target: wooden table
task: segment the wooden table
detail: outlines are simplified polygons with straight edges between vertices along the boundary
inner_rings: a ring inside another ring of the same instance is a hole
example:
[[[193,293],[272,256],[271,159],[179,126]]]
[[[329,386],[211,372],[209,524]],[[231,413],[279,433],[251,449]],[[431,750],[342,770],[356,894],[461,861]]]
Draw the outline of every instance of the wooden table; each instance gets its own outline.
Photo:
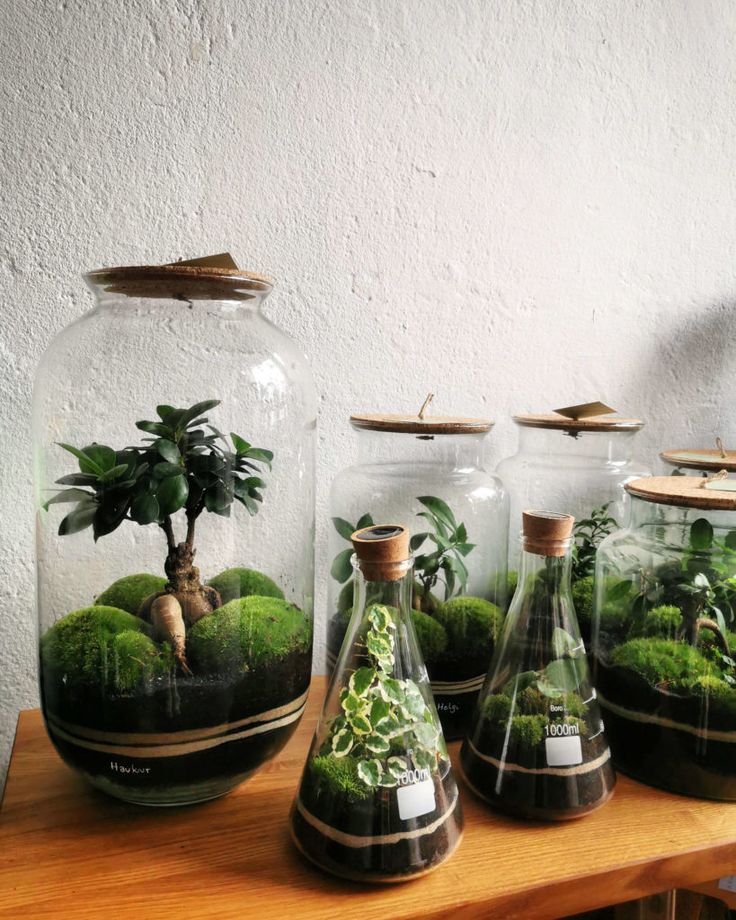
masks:
[[[676,797],[620,777],[615,795],[607,807],[580,821],[557,825],[515,822],[491,813],[462,788],[466,817],[465,839],[452,859],[433,874],[405,885],[374,888],[335,880],[308,866],[293,849],[287,827],[288,814],[324,690],[325,678],[317,678],[301,725],[283,753],[232,795],[203,805],[173,809],[146,809],[117,802],[91,790],[59,759],[48,740],[38,711],[21,712],[0,821],[0,917],[28,920],[38,917],[153,920],[253,918],[396,920],[403,918],[522,918],[554,918],[676,887],[701,883],[736,871],[736,805]]]

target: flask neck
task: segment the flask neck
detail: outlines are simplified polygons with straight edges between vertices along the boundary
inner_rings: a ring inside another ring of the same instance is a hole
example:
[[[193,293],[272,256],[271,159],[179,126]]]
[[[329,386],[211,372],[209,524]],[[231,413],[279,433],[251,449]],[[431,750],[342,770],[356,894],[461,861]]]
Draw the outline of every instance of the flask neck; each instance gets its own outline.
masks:
[[[545,555],[526,548],[524,539],[522,538],[522,551],[519,580],[518,596],[539,596],[540,592],[552,597],[571,594],[571,575],[572,541],[564,541],[568,546],[555,549],[556,555]]]
[[[413,559],[392,563],[388,571],[385,562],[381,566],[381,573],[373,573],[370,566],[363,563],[362,567],[354,554],[353,559],[354,576],[353,613],[360,612],[361,616],[369,605],[380,604],[396,609],[401,618],[408,617],[412,605],[413,583]]]

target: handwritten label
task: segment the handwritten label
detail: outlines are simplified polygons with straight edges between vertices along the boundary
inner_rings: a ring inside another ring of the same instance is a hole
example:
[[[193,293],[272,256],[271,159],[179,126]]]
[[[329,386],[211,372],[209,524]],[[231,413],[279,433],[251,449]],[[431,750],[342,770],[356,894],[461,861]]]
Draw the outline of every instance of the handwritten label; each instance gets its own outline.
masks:
[[[148,767],[141,767],[131,763],[128,765],[121,764],[116,761],[110,761],[110,770],[121,774],[134,775],[143,775],[150,774],[152,768]]]

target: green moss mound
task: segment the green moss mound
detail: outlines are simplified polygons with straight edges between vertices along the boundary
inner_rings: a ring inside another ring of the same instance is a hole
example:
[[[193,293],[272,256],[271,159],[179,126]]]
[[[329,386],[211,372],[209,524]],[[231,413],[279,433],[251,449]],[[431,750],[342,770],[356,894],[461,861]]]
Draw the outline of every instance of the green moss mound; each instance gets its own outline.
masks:
[[[441,657],[447,648],[448,638],[445,628],[435,619],[427,614],[414,610],[411,613],[412,621],[423,656],[426,661],[434,661]]]
[[[684,642],[653,638],[635,638],[612,650],[611,661],[614,665],[634,671],[654,686],[664,683],[678,682],[713,676],[720,678],[720,674],[713,664],[699,650]]]
[[[584,629],[590,630],[593,616],[594,598],[594,576],[590,575],[574,581],[571,588],[573,602],[579,625]]]
[[[224,571],[210,580],[207,584],[219,592],[223,606],[233,600],[251,596],[270,597],[284,599],[284,593],[274,581],[265,575],[255,570],[246,568],[232,568]]]
[[[520,746],[532,748],[540,744],[544,737],[544,729],[548,719],[542,715],[520,715],[512,717],[510,735]]]
[[[675,639],[678,631],[682,627],[683,618],[681,610],[677,606],[667,605],[660,605],[646,612],[640,628],[640,635],[647,637],[654,637],[670,639]]]
[[[435,615],[435,619],[444,627],[447,635],[447,648],[443,658],[461,658],[482,653],[489,653],[499,636],[504,617],[500,608],[489,601],[479,598],[467,596],[451,599],[440,606]]]
[[[132,614],[136,614],[145,598],[152,594],[163,591],[167,582],[166,578],[146,573],[140,573],[120,578],[112,584],[96,598],[95,605],[118,608]]]
[[[284,658],[292,652],[308,652],[311,645],[312,633],[311,623],[298,608],[279,598],[253,595],[231,601],[201,619],[189,630],[187,638],[187,653],[190,665],[195,672],[218,674],[223,671],[244,672],[265,666]]]
[[[129,694],[138,691],[155,678],[165,675],[173,668],[173,658],[170,647],[166,644],[160,646],[151,639],[149,627],[139,618],[123,610],[103,605],[95,605],[68,614],[51,627],[41,639],[41,664],[71,687],[76,685],[94,687],[106,693]]]
[[[508,719],[511,709],[511,700],[505,694],[494,694],[487,697],[483,705],[483,715],[489,722],[504,722]]]
[[[360,779],[357,772],[358,760],[349,756],[338,758],[331,755],[322,755],[314,758],[310,761],[309,766],[312,780],[315,784],[317,794],[336,795],[346,798],[348,801],[355,802],[369,798],[372,794],[372,790]]]
[[[490,601],[502,608],[507,609],[510,604],[518,584],[519,573],[515,570],[509,570],[506,574],[504,579],[499,575],[490,593]]]

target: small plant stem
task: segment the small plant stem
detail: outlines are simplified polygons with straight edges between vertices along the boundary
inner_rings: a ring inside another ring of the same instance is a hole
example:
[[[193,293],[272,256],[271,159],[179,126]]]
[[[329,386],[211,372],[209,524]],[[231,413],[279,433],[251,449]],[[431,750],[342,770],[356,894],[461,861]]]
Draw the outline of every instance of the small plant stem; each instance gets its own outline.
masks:
[[[173,530],[171,519],[169,515],[165,515],[160,525],[166,536],[168,549],[170,553],[174,552],[176,549],[176,542]]]

